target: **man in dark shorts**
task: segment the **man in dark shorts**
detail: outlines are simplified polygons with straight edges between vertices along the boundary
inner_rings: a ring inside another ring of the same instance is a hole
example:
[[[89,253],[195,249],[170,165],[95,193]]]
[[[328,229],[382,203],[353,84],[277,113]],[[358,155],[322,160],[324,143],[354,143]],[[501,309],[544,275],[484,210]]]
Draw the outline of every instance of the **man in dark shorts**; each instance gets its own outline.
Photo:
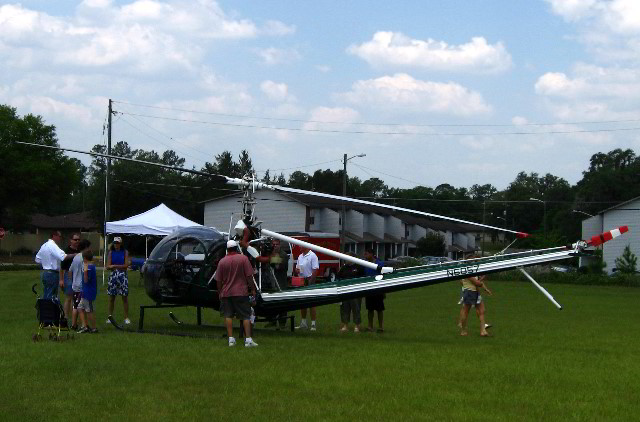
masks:
[[[237,242],[231,239],[227,243],[227,255],[219,261],[214,277],[216,281],[222,310],[225,318],[225,322],[229,339],[229,346],[235,346],[236,341],[233,335],[233,317],[235,316],[243,322],[245,333],[249,335],[245,340],[245,347],[254,347],[259,345],[252,340],[250,319],[251,315],[251,305],[249,296],[249,292],[255,297],[256,292],[253,277],[253,269],[249,260],[245,255],[240,253]]]
[[[384,304],[385,295],[381,293],[379,294],[373,294],[365,297],[365,303],[368,313],[368,324],[367,331],[373,331],[374,312],[377,312],[378,316],[378,328],[377,332],[381,333],[384,331],[383,324],[383,313],[385,309]],[[382,261],[381,261],[375,257],[372,249],[365,249],[364,259],[371,262],[375,262],[378,266],[382,265]],[[374,277],[378,274],[377,270],[366,268],[364,270],[364,275],[370,277]]]

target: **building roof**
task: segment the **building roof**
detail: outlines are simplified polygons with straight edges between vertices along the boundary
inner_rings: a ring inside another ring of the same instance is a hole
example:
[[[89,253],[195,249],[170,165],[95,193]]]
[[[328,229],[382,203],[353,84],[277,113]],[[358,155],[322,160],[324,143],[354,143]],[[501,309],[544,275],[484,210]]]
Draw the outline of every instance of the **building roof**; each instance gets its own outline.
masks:
[[[416,215],[404,212],[400,212],[387,208],[377,206],[374,204],[361,204],[348,202],[344,205],[350,210],[366,213],[372,213],[384,216],[393,216],[408,224],[414,224],[437,231],[465,232],[476,231],[482,231],[482,229],[472,224],[460,223],[444,220],[433,220],[429,217]],[[343,202],[339,199],[289,192],[277,192],[277,193],[294,201],[310,207],[320,207],[340,210],[343,204]],[[209,202],[243,195],[240,193],[233,193],[228,195],[212,199],[203,202]]]
[[[600,211],[596,214],[602,214],[608,211],[619,208],[620,207],[630,203],[636,201],[640,199],[640,196],[636,197],[620,203],[616,205]]]
[[[385,242],[400,243],[406,243],[407,241],[406,239],[402,239],[391,235],[387,233],[385,233],[384,236],[384,240]]]
[[[373,234],[369,232],[363,232],[363,237],[362,237],[364,242],[383,242],[384,239],[376,236]]]
[[[92,216],[90,211],[86,211],[79,213],[69,214],[54,216],[48,216],[44,214],[33,214],[31,218],[31,225],[34,227],[44,229],[67,229],[92,230],[101,227],[101,223],[97,222]]]

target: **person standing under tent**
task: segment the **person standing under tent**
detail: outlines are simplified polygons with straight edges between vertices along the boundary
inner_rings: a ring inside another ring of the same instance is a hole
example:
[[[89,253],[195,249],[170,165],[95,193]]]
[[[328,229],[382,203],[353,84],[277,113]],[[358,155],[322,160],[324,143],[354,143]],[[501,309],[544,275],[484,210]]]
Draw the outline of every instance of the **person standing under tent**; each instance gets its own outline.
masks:
[[[58,296],[58,287],[64,287],[64,282],[60,268],[60,263],[67,260],[71,260],[77,254],[67,254],[56,244],[62,240],[60,230],[55,230],[51,232],[50,239],[42,245],[35,257],[35,262],[41,265],[42,269],[43,299],[52,299]]]
[[[233,335],[233,317],[235,316],[243,322],[244,332],[249,336],[245,338],[245,347],[255,347],[259,345],[251,338],[251,305],[249,293],[255,297],[256,293],[253,277],[254,271],[247,257],[238,251],[238,243],[234,240],[228,240],[227,245],[227,254],[219,262],[214,277],[216,281],[220,302],[220,308],[224,315],[230,347],[235,346],[236,341]]]
[[[385,308],[384,305],[385,294],[380,293],[378,294],[373,294],[366,296],[365,301],[366,308],[368,312],[368,324],[367,331],[373,331],[374,312],[377,312],[378,316],[378,328],[377,332],[381,333],[384,331],[383,322],[383,317]],[[373,249],[365,249],[364,259],[371,262],[375,262],[379,266],[384,265],[376,256],[375,258]],[[377,270],[369,268],[364,268],[364,275],[368,277],[374,277],[379,274]]]
[[[300,276],[304,278],[305,282],[305,286],[314,285],[316,281],[317,272],[319,268],[319,264],[317,256],[314,252],[307,247],[302,246],[301,249],[302,253],[299,255],[296,268]],[[309,329],[306,318],[308,309],[304,308],[301,311],[301,320],[300,325],[295,328],[299,329]],[[311,324],[310,331],[316,331],[316,308],[311,306]]]
[[[61,262],[61,277],[63,280],[63,286],[65,298],[63,307],[64,311],[67,316],[72,315],[72,308],[73,298],[72,278],[69,270],[72,262],[72,260],[65,260]],[[65,253],[69,254],[73,253],[76,254],[81,251],[78,248],[80,240],[80,233],[73,233],[69,242],[69,246],[65,249]]]
[[[128,282],[127,269],[129,265],[129,258],[128,251],[122,247],[122,238],[116,236],[108,253],[107,264],[107,269],[112,271],[109,277],[108,284],[107,293],[109,297],[108,302],[108,316],[114,315],[113,314],[116,295],[121,295],[123,303],[124,323],[128,325],[130,321],[128,317]],[[110,323],[108,319],[106,323]]]

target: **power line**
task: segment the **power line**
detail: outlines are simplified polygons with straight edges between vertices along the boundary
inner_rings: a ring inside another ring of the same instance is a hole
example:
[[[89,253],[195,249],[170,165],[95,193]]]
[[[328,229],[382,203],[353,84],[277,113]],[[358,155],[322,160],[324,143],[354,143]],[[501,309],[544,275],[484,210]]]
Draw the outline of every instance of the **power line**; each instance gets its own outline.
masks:
[[[418,186],[422,186],[423,184],[422,183],[407,179],[389,174],[380,171],[354,163],[351,163],[351,164],[364,170],[365,169],[382,174],[386,176],[394,178],[418,185]]]
[[[201,154],[208,155],[210,154],[207,152],[202,151],[187,144],[185,144],[170,136],[166,134],[151,126],[142,120],[134,116],[131,116],[132,118],[158,133],[161,135],[166,137],[172,141],[191,149]]]
[[[134,125],[122,116],[122,121],[126,123],[133,128],[142,134],[157,142],[161,143],[161,144],[170,149],[174,148],[173,147],[160,140],[159,139],[148,134],[143,131]],[[185,153],[185,155],[187,155],[193,159],[197,160],[202,162],[202,160],[194,156]]]
[[[300,119],[270,117],[209,112],[177,108],[148,105],[113,100],[114,103],[118,103],[140,107],[163,110],[177,111],[225,117],[244,118],[260,120],[287,121],[291,122],[306,123],[332,124],[353,125],[384,126],[434,127],[510,127],[533,126],[579,125],[586,124],[604,124],[623,123],[640,122],[640,119],[607,120],[595,121],[563,122],[555,122],[511,124],[420,124],[398,123],[387,123],[353,122],[323,121]]]
[[[286,168],[269,169],[263,170],[254,170],[257,172],[264,173],[262,172],[271,171],[279,171],[297,169],[316,166],[319,165],[336,162],[342,161],[343,160],[336,159],[335,160],[331,160],[312,164]]]
[[[434,132],[430,133],[422,132],[403,132],[381,131],[368,131],[364,130],[354,131],[349,131],[333,129],[292,128],[233,123],[215,122],[191,119],[184,119],[143,114],[126,112],[120,111],[119,114],[151,118],[172,121],[204,124],[218,126],[271,130],[277,130],[303,132],[320,133],[355,134],[382,135],[403,135],[426,136],[489,136],[506,135],[523,136],[553,134],[599,133],[606,132],[635,131],[640,130],[640,127],[624,128],[594,129],[566,130],[557,130],[534,132],[521,132],[517,131],[509,132],[463,132],[459,133],[453,132]]]

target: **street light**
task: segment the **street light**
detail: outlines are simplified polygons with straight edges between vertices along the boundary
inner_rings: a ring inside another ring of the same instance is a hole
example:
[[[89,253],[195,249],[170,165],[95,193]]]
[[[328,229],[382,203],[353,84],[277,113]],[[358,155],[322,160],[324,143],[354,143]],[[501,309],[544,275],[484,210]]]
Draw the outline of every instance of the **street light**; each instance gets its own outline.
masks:
[[[574,210],[576,209],[572,210],[572,212],[576,213],[580,213],[586,215],[590,217],[594,217],[594,216],[588,213],[578,210]]]
[[[344,200],[342,204],[341,217],[341,222],[340,245],[340,251],[344,253],[345,241],[345,230],[346,210],[345,203]],[[349,157],[344,153],[343,162],[344,167],[343,174],[343,197],[346,197],[347,171],[347,162],[354,158],[364,157],[367,155],[363,153]]]
[[[541,200],[536,198],[530,197],[529,200],[543,203],[543,235],[546,235],[546,201]]]

